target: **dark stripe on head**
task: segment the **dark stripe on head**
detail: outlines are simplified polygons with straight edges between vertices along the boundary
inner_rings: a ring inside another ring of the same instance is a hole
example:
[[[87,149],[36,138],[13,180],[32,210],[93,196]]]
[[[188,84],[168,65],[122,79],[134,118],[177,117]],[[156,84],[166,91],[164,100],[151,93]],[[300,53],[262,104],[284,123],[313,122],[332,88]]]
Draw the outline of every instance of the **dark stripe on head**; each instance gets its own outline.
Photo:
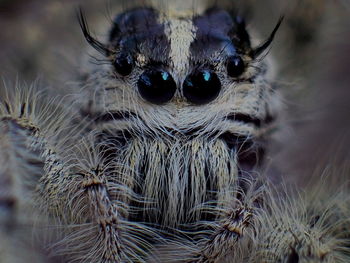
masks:
[[[110,31],[109,40],[111,48],[121,53],[127,53],[133,55],[138,53],[143,55],[151,61],[156,61],[161,62],[165,61],[168,57],[170,46],[170,44],[166,36],[164,24],[159,22],[159,13],[155,10],[151,8],[137,8],[125,12],[119,15],[114,19],[112,27]]]
[[[235,150],[238,157],[237,159],[239,168],[243,171],[252,171],[258,166],[262,166],[265,156],[266,146],[264,142],[264,138],[251,138],[244,136],[234,134],[230,132],[224,132],[219,138],[224,141],[227,145],[230,150]]]
[[[197,29],[196,37],[191,46],[191,54],[195,61],[204,61],[214,53],[224,51],[229,55],[232,55],[246,53],[250,50],[250,39],[245,27],[245,22],[240,16],[233,16],[225,10],[217,8],[210,8],[202,15],[198,16],[193,19],[193,22]]]
[[[275,121],[275,117],[269,114],[267,114],[265,118],[260,119],[246,114],[240,113],[231,113],[233,114],[229,114],[226,119],[229,120],[242,122],[246,124],[251,124],[255,126],[257,127],[255,128],[260,128],[261,126],[270,124]]]
[[[115,112],[109,112],[98,115],[96,117],[94,120],[95,122],[100,123],[104,123],[113,121],[118,120],[128,120],[132,118],[136,118],[137,116],[135,113],[127,111],[119,111]]]
[[[242,122],[248,124],[252,124],[257,127],[260,128],[261,126],[261,120],[252,116],[245,114],[239,113],[235,113],[227,116],[227,120],[237,121]]]
[[[134,113],[130,111],[119,111],[99,112],[91,112],[87,110],[81,110],[80,112],[81,116],[90,120],[96,123],[104,123],[113,121],[117,120],[122,121],[129,120],[133,118],[137,118],[138,116]]]

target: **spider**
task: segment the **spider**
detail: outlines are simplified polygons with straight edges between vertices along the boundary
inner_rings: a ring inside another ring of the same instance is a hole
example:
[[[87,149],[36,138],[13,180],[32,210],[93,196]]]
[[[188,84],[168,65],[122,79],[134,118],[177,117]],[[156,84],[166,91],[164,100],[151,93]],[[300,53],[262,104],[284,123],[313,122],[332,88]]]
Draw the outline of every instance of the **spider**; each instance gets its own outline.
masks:
[[[19,240],[16,225],[30,225],[38,234],[38,240],[17,246],[27,248],[17,255],[29,254],[33,262],[188,262],[348,262],[348,236],[343,229],[349,226],[340,219],[349,217],[347,198],[342,193],[326,200],[330,205],[328,212],[323,212],[320,204],[314,200],[313,213],[306,207],[288,210],[287,202],[299,202],[271,195],[273,189],[259,173],[268,145],[270,133],[274,130],[280,107],[280,97],[273,84],[272,60],[267,52],[282,22],[281,18],[265,41],[253,45],[243,17],[233,11],[214,6],[196,14],[172,11],[167,13],[150,6],[131,9],[115,16],[106,41],[98,40],[91,34],[83,12],[79,11],[79,22],[86,40],[95,51],[90,71],[83,79],[78,99],[72,102],[48,100],[33,88],[23,91],[18,88],[8,93],[0,104],[0,157],[1,203],[6,219],[2,225],[2,235],[9,240]],[[5,242],[3,255],[10,262],[16,255]],[[30,230],[20,232],[26,237]]]

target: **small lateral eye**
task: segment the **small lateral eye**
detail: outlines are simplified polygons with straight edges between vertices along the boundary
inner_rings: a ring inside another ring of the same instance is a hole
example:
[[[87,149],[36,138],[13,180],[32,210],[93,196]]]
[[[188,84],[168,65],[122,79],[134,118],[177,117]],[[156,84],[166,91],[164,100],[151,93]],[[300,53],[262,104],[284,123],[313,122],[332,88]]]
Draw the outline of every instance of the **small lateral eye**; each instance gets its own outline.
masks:
[[[238,76],[242,75],[245,70],[245,66],[244,62],[240,56],[232,56],[227,59],[227,72],[230,77],[235,78],[240,77]]]
[[[134,65],[132,57],[129,55],[121,54],[116,57],[113,62],[113,65],[115,69],[121,76],[125,76],[129,75],[132,71]]]

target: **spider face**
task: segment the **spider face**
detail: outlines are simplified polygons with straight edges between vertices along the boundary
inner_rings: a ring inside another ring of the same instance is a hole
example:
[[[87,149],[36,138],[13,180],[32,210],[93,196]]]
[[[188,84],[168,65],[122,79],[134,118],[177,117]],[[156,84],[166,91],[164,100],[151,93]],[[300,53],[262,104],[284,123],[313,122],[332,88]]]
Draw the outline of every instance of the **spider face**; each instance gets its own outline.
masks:
[[[164,12],[144,7],[124,12],[115,18],[105,41],[99,41],[90,35],[84,15],[80,14],[80,23],[87,41],[98,51],[77,95],[77,103],[70,103],[73,95],[67,94],[60,100],[47,98],[50,93],[32,86],[0,89],[0,204],[0,262],[90,262],[95,263],[138,262],[142,263],[161,262],[205,263],[244,262],[350,262],[349,188],[346,182],[348,169],[344,168],[309,177],[310,186],[299,189],[292,175],[281,186],[259,172],[273,120],[279,110],[277,94],[272,85],[271,62],[268,56],[262,56],[277,31],[280,21],[265,42],[257,46],[254,35],[237,14],[218,8],[212,8],[202,13],[176,13],[170,8]],[[300,6],[298,2],[297,20],[304,19],[302,25],[310,23],[315,17],[311,15],[299,15]],[[195,5],[208,1],[188,1]],[[253,3],[261,11],[257,1],[244,1]],[[166,1],[158,1],[168,7]],[[228,6],[236,1],[227,1]]]
[[[268,80],[270,72],[266,62],[258,58],[260,54],[270,43],[279,24],[266,42],[253,49],[244,21],[239,17],[221,9],[213,8],[194,16],[187,16],[180,14],[169,16],[150,8],[139,8],[120,14],[115,18],[106,45],[90,37],[83,17],[81,25],[88,41],[106,58],[107,63],[96,67],[87,84],[90,99],[88,111],[100,133],[100,142],[112,144],[114,158],[124,166],[121,173],[127,178],[129,185],[137,195],[142,197],[142,202],[132,206],[145,208],[135,217],[165,225],[176,225],[210,218],[203,211],[203,206],[209,203],[214,206],[227,202],[230,194],[244,172],[253,170],[261,159],[264,148],[265,130],[275,115],[276,109],[275,101],[276,95]]]

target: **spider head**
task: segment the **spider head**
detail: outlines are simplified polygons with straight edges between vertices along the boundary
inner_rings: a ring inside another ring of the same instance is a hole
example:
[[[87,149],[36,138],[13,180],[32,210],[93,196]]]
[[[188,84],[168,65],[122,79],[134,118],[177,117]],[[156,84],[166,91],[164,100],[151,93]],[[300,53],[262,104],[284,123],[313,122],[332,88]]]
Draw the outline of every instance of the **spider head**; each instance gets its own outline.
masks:
[[[219,8],[211,8],[201,14],[193,15],[180,14],[166,15],[152,8],[143,7],[127,11],[117,16],[113,21],[106,43],[102,43],[92,37],[82,14],[80,20],[84,34],[88,42],[105,57],[106,63],[98,68],[93,81],[98,81],[98,92],[102,95],[103,101],[98,101],[101,112],[110,114],[116,112],[120,115],[137,116],[150,126],[168,130],[174,130],[187,133],[189,129],[203,132],[210,122],[216,124],[216,131],[224,126],[228,126],[227,122],[239,122],[240,126],[248,129],[270,120],[274,110],[266,104],[273,92],[267,80],[269,71],[266,61],[261,61],[260,56],[270,44],[282,20],[280,20],[268,39],[256,47],[252,47],[250,37],[243,18]]]
[[[183,222],[189,222],[194,218],[199,219],[202,213],[193,212],[192,216],[186,215],[186,211],[198,209],[203,202],[224,201],[236,182],[241,170],[252,170],[261,159],[264,148],[259,142],[276,111],[276,94],[268,79],[270,70],[267,61],[259,57],[271,42],[279,24],[278,24],[268,40],[254,48],[243,18],[218,8],[212,8],[200,14],[165,14],[150,8],[137,8],[118,15],[113,22],[106,43],[102,43],[91,37],[87,28],[85,20],[82,15],[80,20],[86,39],[102,56],[105,63],[97,65],[88,79],[86,86],[90,100],[88,113],[96,123],[96,129],[100,131],[103,143],[112,142],[112,151],[116,159],[127,167],[121,174],[127,174],[135,170],[135,175],[128,176],[146,187],[132,189],[147,200],[153,200],[161,214],[176,213],[163,217],[159,215],[149,215],[166,225],[166,220],[172,220],[172,224]],[[173,196],[168,203],[164,203],[165,196]]]

